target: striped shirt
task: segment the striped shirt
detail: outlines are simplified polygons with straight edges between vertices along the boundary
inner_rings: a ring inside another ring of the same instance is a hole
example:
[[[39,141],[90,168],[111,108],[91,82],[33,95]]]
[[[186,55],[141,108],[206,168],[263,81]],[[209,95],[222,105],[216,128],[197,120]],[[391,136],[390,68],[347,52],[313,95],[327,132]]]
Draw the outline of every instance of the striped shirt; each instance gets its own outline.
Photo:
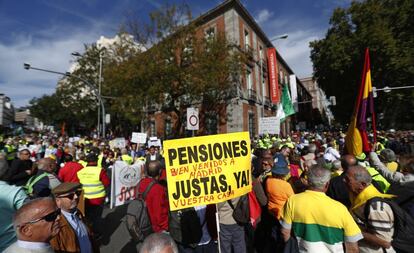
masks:
[[[307,190],[305,192],[291,196],[288,200],[282,211],[281,223],[283,228],[288,229],[292,229],[298,240],[300,252],[316,252],[320,253],[327,252],[344,252],[343,246],[343,242],[356,242],[363,238],[359,228],[344,205],[328,197],[322,192]]]

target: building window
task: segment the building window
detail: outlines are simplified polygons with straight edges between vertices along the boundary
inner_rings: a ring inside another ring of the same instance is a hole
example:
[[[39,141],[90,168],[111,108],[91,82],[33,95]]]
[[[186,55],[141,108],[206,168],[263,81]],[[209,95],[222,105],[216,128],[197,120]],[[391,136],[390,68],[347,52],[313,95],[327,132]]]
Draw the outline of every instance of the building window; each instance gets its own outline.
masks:
[[[249,67],[247,67],[246,74],[246,82],[247,88],[248,90],[252,90],[253,88],[253,78],[252,69]]]
[[[168,137],[172,135],[172,123],[170,118],[167,118],[165,121],[165,137]]]
[[[248,121],[249,119],[248,125],[249,123],[249,130],[250,136],[252,139],[255,135],[256,128],[255,123],[255,116],[253,112],[249,112]]]
[[[215,38],[216,30],[216,28],[214,27],[209,27],[204,30],[205,38],[208,41],[210,41]]]
[[[245,47],[246,49],[250,48],[250,39],[249,32],[246,30],[244,30],[244,37]]]
[[[285,75],[284,80],[285,78],[284,82],[285,81],[284,83],[288,85],[289,83],[289,79],[288,75]]]
[[[262,73],[262,94],[263,96],[267,96],[266,89],[266,77],[265,73]]]
[[[155,122],[156,121],[152,120],[150,122],[150,136],[156,136],[156,133]]]
[[[207,112],[205,115],[205,126],[206,134],[210,135],[219,133],[218,132],[218,114],[215,112]]]
[[[283,84],[284,81],[283,76],[284,78],[283,70],[280,70],[279,73],[279,83],[282,84]]]
[[[264,59],[264,55],[263,48],[260,44],[259,49],[259,59],[262,60]]]

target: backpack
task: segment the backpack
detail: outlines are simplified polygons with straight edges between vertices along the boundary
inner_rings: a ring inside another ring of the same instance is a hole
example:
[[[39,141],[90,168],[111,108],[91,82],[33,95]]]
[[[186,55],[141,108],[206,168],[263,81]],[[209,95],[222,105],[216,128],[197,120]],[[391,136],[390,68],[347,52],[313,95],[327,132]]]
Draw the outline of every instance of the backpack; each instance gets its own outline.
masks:
[[[251,224],[254,230],[257,226],[257,225],[261,220],[261,216],[262,210],[259,201],[258,201],[255,193],[254,190],[253,190],[248,193],[249,211],[250,224]],[[257,180],[253,181],[253,185],[254,185],[258,182],[256,181]]]
[[[202,225],[196,211],[193,207],[189,207],[191,208],[187,208],[175,211],[169,211],[169,230],[170,234],[173,239],[181,244],[192,247],[196,247],[200,241],[202,237],[202,228],[206,222],[207,218],[205,217]]]
[[[240,225],[246,225],[251,222],[250,221],[250,214],[249,201],[248,194],[245,194],[240,197],[238,202],[236,206],[234,206],[231,200],[227,200],[228,203],[233,210],[233,214],[232,215],[235,221]]]
[[[394,232],[393,239],[391,243],[394,249],[398,252],[406,253],[410,253],[414,252],[414,219],[395,202],[395,200],[375,197],[366,202],[364,210],[364,216],[366,220],[368,220],[369,212],[369,208],[371,204],[376,201],[386,202],[391,208],[393,212],[394,216]]]
[[[412,182],[408,182],[403,185],[397,184],[392,184],[387,192],[387,194],[392,194],[398,196],[393,200],[401,207],[414,218],[414,181]]]
[[[36,175],[31,177],[23,188],[29,198],[31,198],[31,199],[36,197],[34,193],[34,185],[42,179],[48,176],[48,173],[45,172],[39,175]]]
[[[145,201],[146,197],[150,190],[156,183],[156,181],[152,181],[147,187],[143,193],[138,195],[138,198],[130,202],[128,205],[126,217],[126,226],[129,233],[134,241],[139,242],[143,241],[147,236],[153,233],[152,227],[147,208]]]

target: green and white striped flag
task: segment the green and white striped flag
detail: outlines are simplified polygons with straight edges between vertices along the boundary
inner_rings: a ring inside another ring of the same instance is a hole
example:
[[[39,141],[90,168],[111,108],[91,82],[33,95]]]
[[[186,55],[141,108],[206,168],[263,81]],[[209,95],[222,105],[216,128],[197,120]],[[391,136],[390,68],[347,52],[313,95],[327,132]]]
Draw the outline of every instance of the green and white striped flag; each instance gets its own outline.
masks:
[[[279,107],[276,116],[278,118],[282,121],[287,117],[295,113],[294,107],[291,101],[290,95],[289,93],[288,86],[284,84],[283,88],[281,102],[279,105]]]

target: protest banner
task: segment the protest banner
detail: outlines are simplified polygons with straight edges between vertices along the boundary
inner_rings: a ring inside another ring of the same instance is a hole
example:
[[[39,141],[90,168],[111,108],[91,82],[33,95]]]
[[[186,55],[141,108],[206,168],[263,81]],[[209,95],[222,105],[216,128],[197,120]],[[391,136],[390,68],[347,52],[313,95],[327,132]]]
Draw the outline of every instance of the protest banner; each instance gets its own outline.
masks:
[[[131,142],[135,143],[144,144],[146,143],[147,135],[146,133],[133,132],[132,134],[131,141]]]
[[[276,117],[261,117],[263,118],[259,118],[259,133],[260,135],[265,134],[280,134],[280,119]]]
[[[141,178],[141,169],[145,162],[138,162],[132,165],[128,165],[123,161],[116,161],[113,166],[112,170],[111,203],[111,207],[122,205],[129,201],[137,198],[138,194],[138,184]]]
[[[109,144],[111,148],[112,149],[117,148],[121,148],[119,149],[125,148],[126,144],[126,140],[123,138],[116,138],[112,140],[109,143]]]
[[[251,160],[249,132],[241,132],[237,133],[223,134],[189,138],[165,141],[164,145],[167,179],[169,204],[172,211],[190,207],[218,203],[243,195],[251,191]]]
[[[147,143],[148,148],[149,147],[153,146],[158,147],[156,146],[161,147],[162,147],[161,140],[156,137],[150,137]]]

